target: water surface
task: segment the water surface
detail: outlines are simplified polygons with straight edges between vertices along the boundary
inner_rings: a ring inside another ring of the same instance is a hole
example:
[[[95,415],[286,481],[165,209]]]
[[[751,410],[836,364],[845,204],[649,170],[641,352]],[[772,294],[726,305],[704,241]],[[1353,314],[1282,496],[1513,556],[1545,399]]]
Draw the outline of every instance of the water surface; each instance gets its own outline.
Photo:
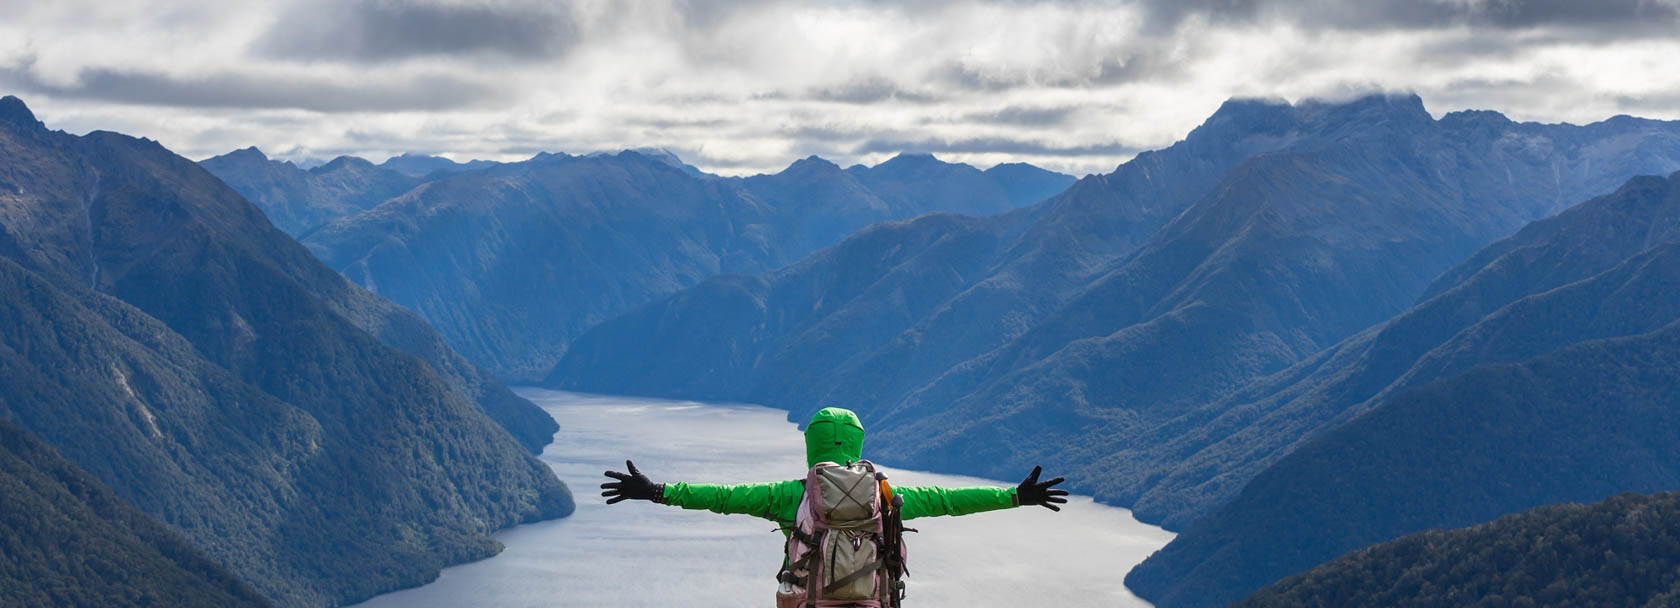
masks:
[[[731,606],[770,606],[783,539],[770,522],[742,515],[725,516],[636,501],[606,506],[598,494],[604,468],[622,469],[627,456],[655,481],[738,482],[790,479],[804,475],[803,438],[782,411],[762,407],[574,394],[527,388],[516,391],[548,411],[563,427],[541,457],[575,492],[579,506],[572,517],[513,528],[496,535],[507,548],[496,557],[444,570],[438,580],[425,586],[383,595],[359,605],[366,608],[493,606],[497,608]],[[1169,532],[1135,521],[1128,510],[1100,505],[1076,495],[1061,513],[1030,507],[952,518],[921,518],[909,524],[922,532],[907,536],[911,572],[907,605],[916,608],[950,608],[980,606],[1149,606],[1122,587],[1125,572],[1173,538]],[[1011,486],[1017,483],[888,468],[895,485]]]

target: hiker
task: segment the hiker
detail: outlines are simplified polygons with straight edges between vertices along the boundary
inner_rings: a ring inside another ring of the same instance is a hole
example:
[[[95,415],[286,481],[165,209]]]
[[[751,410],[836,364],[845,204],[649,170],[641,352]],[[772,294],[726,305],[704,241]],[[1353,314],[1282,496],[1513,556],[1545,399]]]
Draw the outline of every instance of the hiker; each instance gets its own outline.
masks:
[[[734,485],[693,484],[680,482],[657,485],[627,460],[628,473],[608,471],[604,474],[614,480],[601,485],[608,504],[634,499],[724,514],[748,514],[774,521],[788,537],[777,597],[777,607],[818,606],[897,607],[903,596],[902,576],[906,574],[901,522],[921,517],[965,515],[1020,506],[1039,505],[1058,512],[1068,491],[1051,488],[1064,480],[1060,477],[1040,483],[1038,466],[1015,488],[980,487],[958,488],[905,486],[893,488],[871,462],[860,459],[865,433],[859,418],[850,410],[830,406],[813,414],[804,433],[808,471],[806,479]],[[807,488],[817,488],[807,497]]]

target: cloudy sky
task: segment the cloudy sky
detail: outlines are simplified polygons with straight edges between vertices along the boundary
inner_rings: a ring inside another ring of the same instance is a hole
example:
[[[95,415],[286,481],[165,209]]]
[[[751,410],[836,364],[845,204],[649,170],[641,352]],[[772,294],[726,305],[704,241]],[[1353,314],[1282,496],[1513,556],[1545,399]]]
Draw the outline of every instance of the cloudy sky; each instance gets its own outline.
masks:
[[[702,169],[728,174],[773,171],[812,153],[844,164],[876,162],[900,151],[927,152],[983,166],[1017,159],[1077,174],[1108,171],[1133,154],[1178,140],[1229,97],[1342,97],[1371,90],[1416,91],[1435,114],[1466,108],[1495,109],[1521,120],[1590,122],[1620,113],[1680,119],[1680,0],[1138,0],[1127,2],[836,2],[681,0],[535,0],[188,2],[169,0],[0,0],[0,93],[22,96],[48,125],[77,133],[104,128],[152,138],[193,159],[255,144],[277,158],[304,160],[354,154],[378,160],[405,151],[513,161],[543,150],[576,153],[647,146],[667,147]]]

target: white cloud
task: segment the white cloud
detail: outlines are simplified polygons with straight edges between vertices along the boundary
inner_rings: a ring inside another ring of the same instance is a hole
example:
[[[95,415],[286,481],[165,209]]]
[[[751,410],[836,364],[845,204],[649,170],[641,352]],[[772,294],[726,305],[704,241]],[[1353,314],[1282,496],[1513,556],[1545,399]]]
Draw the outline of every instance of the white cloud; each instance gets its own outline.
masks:
[[[728,173],[773,171],[813,153],[843,163],[880,161],[903,148],[981,164],[1021,160],[1079,174],[1110,170],[1137,150],[1170,145],[1231,96],[1329,97],[1372,89],[1413,90],[1437,113],[1466,108],[1496,109],[1522,120],[1587,122],[1620,113],[1680,118],[1680,71],[1671,68],[1680,51],[1675,0],[1604,0],[1591,11],[1559,0],[1394,0],[1353,5],[1326,1],[1080,2],[1037,3],[966,0],[917,3],[664,0],[581,0],[563,5],[537,0],[468,0],[420,4],[375,0],[346,3],[52,2],[0,1],[0,92],[21,95],[49,125],[73,131],[112,129],[149,137],[195,159],[254,144],[280,157],[329,157],[346,152],[375,158],[408,150],[469,158],[518,159],[540,150],[576,152],[646,146],[667,146],[702,168]]]

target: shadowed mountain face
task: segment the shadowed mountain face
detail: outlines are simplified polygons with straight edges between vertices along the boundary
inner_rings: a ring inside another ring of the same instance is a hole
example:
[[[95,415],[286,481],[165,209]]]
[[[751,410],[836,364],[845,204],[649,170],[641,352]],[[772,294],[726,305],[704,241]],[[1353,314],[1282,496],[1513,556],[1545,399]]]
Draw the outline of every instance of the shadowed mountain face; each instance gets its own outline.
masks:
[[[1258,475],[1232,501],[1188,527],[1174,542],[1133,571],[1127,584],[1162,607],[1223,605],[1282,577],[1301,571],[1347,551],[1427,528],[1464,526],[1534,506],[1564,501],[1594,501],[1622,491],[1651,492],[1680,486],[1680,443],[1673,394],[1680,385],[1680,300],[1680,175],[1635,178],[1618,191],[1537,223],[1475,254],[1427,291],[1432,296],[1387,324],[1350,339],[1313,363],[1258,384],[1250,422],[1232,436],[1279,434],[1300,438],[1299,426],[1348,422],[1322,435],[1306,439]],[[1254,458],[1253,442],[1223,441],[1229,459]],[[1224,421],[1209,428],[1234,428]]]
[[[815,157],[799,161],[782,173],[734,179],[705,175],[663,151],[631,151],[578,157],[551,154],[452,176],[431,173],[432,180],[366,211],[343,217],[302,239],[318,257],[359,284],[420,313],[463,353],[507,378],[542,378],[577,334],[636,306],[721,273],[754,273],[786,264],[873,223],[942,210],[981,214],[1026,205],[1060,191],[1072,178],[1024,166],[990,173],[924,156],[898,158],[876,167],[845,170]]]
[[[1670,178],[1642,177],[1631,180],[1614,194],[1529,225],[1515,235],[1492,245],[1451,269],[1427,289],[1420,303],[1389,321],[1356,334],[1285,371],[1246,386],[1226,399],[1198,408],[1180,419],[1181,424],[1197,430],[1177,437],[1156,434],[1138,446],[1119,450],[1126,459],[1149,461],[1165,474],[1157,490],[1141,497],[1134,506],[1143,513],[1158,513],[1195,505],[1185,515],[1198,515],[1235,495],[1243,481],[1269,465],[1315,431],[1343,423],[1367,411],[1385,397],[1485,361],[1428,359],[1437,363],[1419,364],[1435,349],[1508,304],[1603,272],[1654,244],[1675,239],[1680,206],[1670,199]],[[1210,467],[1235,473],[1224,478],[1207,476]]]
[[[788,408],[795,419],[824,404],[852,406],[872,422],[877,456],[939,469],[996,475],[1041,462],[1069,472],[1078,488],[1139,508],[1140,517],[1178,527],[1230,498],[1269,459],[1334,416],[1281,422],[1258,436],[1237,433],[1260,413],[1219,419],[1243,404],[1232,395],[1404,310],[1443,272],[1477,249],[1565,205],[1613,189],[1631,176],[1680,168],[1680,125],[1622,117],[1586,126],[1519,124],[1490,112],[1455,113],[1433,120],[1416,97],[1375,96],[1342,103],[1229,102],[1180,144],[1135,158],[1108,175],[1086,177],[1060,195],[1030,208],[971,222],[936,216],[868,229],[789,268],[753,277],[717,278],[603,324],[577,340],[549,378],[550,385],[581,390],[746,400]],[[1230,461],[1212,457],[1222,452],[1244,455]]]
[[[421,183],[424,174],[415,175],[372,164],[362,159],[351,157],[340,157],[323,165],[305,170],[289,162],[270,160],[254,146],[201,161],[201,165],[259,207],[276,227],[295,237],[304,235],[335,219],[370,208]],[[400,162],[398,166],[413,167]]]
[[[261,596],[165,527],[116,496],[96,479],[61,458],[55,451],[8,422],[0,422],[0,535],[5,550],[0,552],[0,603],[9,606],[174,606],[204,608],[268,606]]]
[[[1673,574],[1680,569],[1680,494],[1661,493],[1649,496],[1627,494],[1589,505],[1574,504],[1543,507],[1466,529],[1423,532],[1359,551],[1271,586],[1235,605],[1240,608],[1331,606],[1354,608],[1402,608],[1462,605],[1478,600],[1490,606],[1671,606],[1680,601],[1680,580]]]
[[[14,97],[0,101],[0,318],[9,320],[0,339],[0,417],[24,427],[280,605],[331,606],[427,580],[445,565],[487,556],[497,549],[488,533],[511,524],[570,513],[571,500],[564,486],[520,442],[483,414],[500,415],[508,425],[537,410],[451,352],[411,314],[350,284],[265,220],[260,211],[201,168],[152,142],[101,131],[79,138],[43,128]]]
[[[509,392],[499,380],[452,349],[436,331],[411,310],[320,272],[321,267],[303,260],[288,260],[307,287],[326,300],[339,314],[388,344],[425,361],[462,393],[470,398],[532,452],[539,452],[551,439],[558,426],[545,413]],[[203,161],[199,164],[257,204],[276,226],[295,236],[311,231],[333,219],[371,207],[424,181],[350,157],[343,157],[305,172],[288,162],[270,161],[253,147]],[[284,251],[295,254],[296,247],[287,247]],[[397,157],[413,161],[423,157]]]

